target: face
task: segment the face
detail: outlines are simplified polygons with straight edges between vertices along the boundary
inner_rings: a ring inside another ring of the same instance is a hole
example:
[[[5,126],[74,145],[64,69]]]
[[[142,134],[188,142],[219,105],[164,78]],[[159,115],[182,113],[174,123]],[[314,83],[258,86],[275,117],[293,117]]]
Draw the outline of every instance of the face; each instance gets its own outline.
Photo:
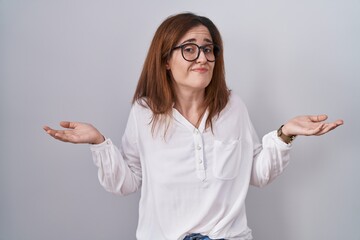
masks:
[[[167,68],[172,74],[174,82],[175,80],[176,91],[191,91],[204,92],[205,89],[209,84],[212,78],[214,66],[215,62],[209,62],[205,56],[204,52],[201,50],[198,58],[194,61],[190,62],[185,60],[182,55],[182,51],[179,47],[178,49],[173,50],[172,55],[170,59],[167,64]],[[212,39],[210,34],[208,30],[205,26],[201,25],[189,30],[180,40],[176,46],[182,45],[186,43],[194,43],[199,46],[203,46],[212,43]]]

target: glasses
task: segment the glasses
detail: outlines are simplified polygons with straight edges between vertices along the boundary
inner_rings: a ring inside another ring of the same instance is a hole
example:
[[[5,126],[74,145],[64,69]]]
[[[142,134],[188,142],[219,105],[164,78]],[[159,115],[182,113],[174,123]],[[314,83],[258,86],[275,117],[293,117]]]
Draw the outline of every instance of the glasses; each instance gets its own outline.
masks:
[[[201,50],[202,50],[208,62],[214,62],[220,50],[220,48],[215,44],[209,44],[202,46],[198,46],[197,44],[193,43],[187,43],[173,48],[172,51],[177,49],[181,49],[181,51],[183,58],[187,61],[192,62],[198,59],[200,55]]]

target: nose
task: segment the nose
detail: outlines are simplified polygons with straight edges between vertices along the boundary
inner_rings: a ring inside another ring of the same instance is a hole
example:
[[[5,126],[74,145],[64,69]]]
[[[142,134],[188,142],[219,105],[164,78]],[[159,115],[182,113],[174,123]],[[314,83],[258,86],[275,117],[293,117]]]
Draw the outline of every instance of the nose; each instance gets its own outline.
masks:
[[[207,59],[203,50],[204,49],[199,49],[200,53],[197,59],[196,58],[196,62],[200,63],[204,63],[207,62]]]

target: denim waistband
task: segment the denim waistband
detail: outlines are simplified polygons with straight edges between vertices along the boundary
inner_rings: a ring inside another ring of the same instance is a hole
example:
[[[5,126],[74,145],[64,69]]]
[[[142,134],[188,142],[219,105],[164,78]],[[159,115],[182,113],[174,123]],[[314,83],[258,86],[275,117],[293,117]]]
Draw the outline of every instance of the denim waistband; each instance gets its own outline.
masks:
[[[207,236],[202,235],[198,233],[194,233],[194,234],[187,235],[184,239],[185,240],[226,240],[224,239],[212,239]]]

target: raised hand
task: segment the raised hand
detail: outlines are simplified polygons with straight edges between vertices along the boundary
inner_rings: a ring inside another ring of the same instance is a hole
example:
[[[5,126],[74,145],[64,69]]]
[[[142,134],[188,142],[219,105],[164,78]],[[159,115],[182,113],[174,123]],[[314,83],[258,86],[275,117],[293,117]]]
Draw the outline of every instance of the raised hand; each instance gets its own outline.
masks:
[[[103,136],[95,127],[90,124],[86,123],[74,122],[63,121],[59,124],[66,130],[56,130],[46,126],[42,127],[49,135],[56,139],[64,142],[68,142],[78,144],[78,143],[99,144],[105,140]]]
[[[330,123],[324,122],[324,121],[328,119],[328,115],[313,115],[311,116],[299,116],[294,118],[290,120],[283,126],[282,131],[286,136],[299,135],[310,136],[315,135],[317,136],[322,135],[336,128],[344,123],[343,120],[337,120],[333,122],[328,122]]]

